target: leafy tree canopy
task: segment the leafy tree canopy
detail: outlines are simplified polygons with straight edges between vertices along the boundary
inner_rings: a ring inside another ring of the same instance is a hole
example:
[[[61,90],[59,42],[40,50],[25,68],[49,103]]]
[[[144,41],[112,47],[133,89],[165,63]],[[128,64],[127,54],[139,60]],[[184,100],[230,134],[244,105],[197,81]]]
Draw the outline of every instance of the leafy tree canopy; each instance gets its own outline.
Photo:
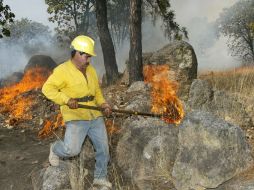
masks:
[[[97,36],[96,20],[95,15],[94,0],[66,0],[62,1],[52,0],[44,0],[48,6],[48,12],[52,15],[48,20],[52,22],[56,22],[58,26],[56,30],[60,37],[62,41],[68,40],[81,33],[86,34],[93,36]],[[179,26],[175,21],[175,15],[170,6],[169,0],[145,0],[143,8],[143,18],[147,15],[151,15],[155,22],[158,17],[162,17],[165,30],[165,35],[171,39],[182,39],[183,37],[187,37],[187,33],[186,28]],[[129,24],[130,2],[129,0],[113,0],[107,1],[108,17],[108,23],[111,34],[115,45],[120,45],[125,39],[129,37]]]
[[[188,36],[187,29],[184,27],[180,27],[180,26],[175,20],[175,14],[173,10],[171,8],[170,1],[168,0],[146,0],[145,2],[144,0],[145,9],[146,13],[150,14],[152,16],[154,23],[158,17],[159,15],[163,20],[164,30],[165,36],[169,38],[169,39],[173,39],[180,40],[184,38],[188,38]]]
[[[220,33],[223,35],[228,37],[228,46],[233,56],[237,56],[248,62],[251,60],[254,61],[254,24],[253,26],[254,20],[254,0],[241,0],[229,8],[224,10],[217,21],[217,25]]]
[[[56,0],[45,0],[45,1],[48,6],[47,12],[52,15],[49,19],[50,22],[57,23],[58,27],[57,26],[56,31],[58,35],[60,41],[70,41],[73,37],[82,33],[83,34],[89,34],[92,29],[93,31],[96,26],[94,8],[94,0],[64,0],[60,1]]]
[[[7,5],[3,5],[3,0],[0,0],[0,38],[3,38],[3,36],[10,36],[10,32],[6,26],[8,24],[12,22],[13,22],[13,20],[15,16],[11,11],[9,6]]]

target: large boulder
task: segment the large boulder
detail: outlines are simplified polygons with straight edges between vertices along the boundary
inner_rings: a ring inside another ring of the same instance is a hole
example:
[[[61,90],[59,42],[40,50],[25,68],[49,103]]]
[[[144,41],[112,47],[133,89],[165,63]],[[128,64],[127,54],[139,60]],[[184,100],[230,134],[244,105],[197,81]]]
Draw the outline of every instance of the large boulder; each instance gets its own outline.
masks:
[[[147,84],[142,81],[139,81],[135,82],[130,86],[126,92],[126,94],[129,98],[128,97],[127,105],[123,108],[126,110],[136,111],[143,112],[150,112],[151,108],[150,88],[149,84]]]
[[[60,167],[55,167],[51,166],[38,171],[39,172],[34,172],[31,177],[32,179],[33,189],[36,190],[60,190],[70,188],[69,176],[68,167],[67,163],[61,162],[62,163],[58,166]]]
[[[143,190],[150,189],[173,189],[186,190],[209,188],[215,188],[249,167],[253,162],[250,150],[245,138],[244,134],[240,127],[231,124],[221,119],[210,113],[194,111],[186,115],[182,123],[177,127],[165,123],[159,119],[138,117],[134,116],[124,121],[122,135],[118,143],[116,151],[116,160],[119,167],[125,176],[131,179],[138,188]]]
[[[208,189],[211,190],[253,190],[254,188],[254,184],[253,167],[251,167],[251,168],[246,171],[245,171],[241,173],[235,177],[229,180],[223,184],[217,187],[218,188]]]
[[[170,174],[172,170],[173,166],[175,160],[178,147],[178,128],[168,125],[159,119],[138,117],[131,117],[126,120],[123,125],[124,130],[122,138],[119,141],[116,151],[117,157],[116,157],[118,166],[120,167],[125,176],[129,178],[137,185],[139,189],[145,189],[143,190],[152,189],[157,189],[163,185],[165,189],[172,189],[172,183],[170,180]]]
[[[43,55],[35,55],[31,57],[28,63],[25,67],[24,72],[25,72],[30,69],[32,68],[39,67],[45,68],[49,70],[53,70],[57,65],[55,61],[49,56]]]
[[[207,112],[192,112],[185,117],[185,118],[179,129],[179,134],[178,138],[179,142],[179,148],[173,170],[172,174],[174,178],[175,185],[177,189],[186,190],[205,188],[215,188],[224,182],[230,179],[242,171],[248,168],[253,162],[248,144],[246,143],[245,136],[240,127],[226,122]]]
[[[169,79],[172,80],[177,81],[179,85],[178,96],[183,100],[187,100],[190,87],[193,80],[197,78],[197,69],[198,65],[196,56],[194,50],[191,45],[186,42],[182,41],[177,41],[169,44],[155,52],[149,53],[143,53],[143,65],[147,65],[151,64],[156,65],[161,65],[165,64],[169,65],[170,69],[170,74]],[[128,72],[129,71],[125,70],[122,79],[122,83],[129,84],[129,77]],[[128,59],[126,63],[128,66]]]
[[[94,149],[90,140],[87,138],[85,141],[79,156],[73,157],[69,159],[61,160],[59,166],[55,167],[51,166],[48,167],[32,173],[31,177],[34,190],[66,190],[77,189],[82,190],[89,189],[91,185],[91,176],[93,175],[94,165],[94,160],[95,156]]]
[[[210,84],[208,82],[204,80],[203,80],[198,79],[194,80],[191,86],[189,95],[188,104],[189,108],[193,109],[198,110],[206,111],[215,114],[225,120],[236,124],[242,127],[252,127],[253,125],[252,120],[245,108],[244,104],[243,104],[239,101],[239,97],[236,96],[232,94],[222,91],[214,90]]]
[[[148,56],[144,59],[143,63],[144,65],[148,64],[161,65],[165,64],[169,65],[171,73],[170,79],[172,79],[176,80],[179,84],[179,89],[178,94],[182,100],[187,100],[190,87],[193,80],[196,79],[197,75],[197,66],[198,68],[197,59],[195,53],[191,45],[186,42],[182,41],[178,41],[171,44],[167,45],[161,49],[151,54],[145,54]]]

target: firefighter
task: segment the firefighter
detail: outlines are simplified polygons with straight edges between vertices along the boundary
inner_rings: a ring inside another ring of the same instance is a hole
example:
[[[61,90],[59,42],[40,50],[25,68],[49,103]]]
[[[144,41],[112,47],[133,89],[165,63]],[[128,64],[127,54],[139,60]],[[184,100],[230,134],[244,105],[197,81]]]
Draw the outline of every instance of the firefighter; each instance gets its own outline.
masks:
[[[84,139],[88,136],[91,140],[96,151],[95,158],[96,159],[93,184],[96,185],[111,188],[112,184],[107,180],[107,167],[109,159],[109,150],[107,133],[102,113],[100,111],[78,108],[78,103],[81,104],[93,106],[99,106],[103,108],[104,114],[109,115],[111,114],[111,107],[105,100],[102,94],[99,84],[96,72],[90,61],[91,57],[96,55],[94,51],[94,40],[87,36],[81,35],[75,38],[71,43],[71,58],[67,61],[57,66],[42,87],[42,92],[47,98],[60,105],[60,109],[66,126],[65,136],[63,141],[60,140],[50,145],[49,163],[53,166],[59,166],[59,158],[67,158],[75,156],[80,153]]]

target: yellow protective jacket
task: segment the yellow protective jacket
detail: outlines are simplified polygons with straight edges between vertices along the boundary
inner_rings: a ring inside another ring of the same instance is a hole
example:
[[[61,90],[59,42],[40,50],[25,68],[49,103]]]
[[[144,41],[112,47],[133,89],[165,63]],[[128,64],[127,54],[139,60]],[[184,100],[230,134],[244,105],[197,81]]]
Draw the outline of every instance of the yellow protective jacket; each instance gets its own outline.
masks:
[[[42,93],[49,99],[60,105],[60,108],[64,121],[77,120],[91,120],[103,115],[100,111],[84,109],[80,108],[76,109],[70,109],[66,104],[70,98],[81,98],[85,96],[94,96],[94,101],[84,102],[80,104],[95,106],[99,106],[103,103],[105,103],[105,100],[102,94],[99,84],[97,75],[95,69],[90,64],[86,70],[87,82],[81,71],[79,71],[73,63],[69,60],[56,67],[52,73],[44,84],[42,88]]]

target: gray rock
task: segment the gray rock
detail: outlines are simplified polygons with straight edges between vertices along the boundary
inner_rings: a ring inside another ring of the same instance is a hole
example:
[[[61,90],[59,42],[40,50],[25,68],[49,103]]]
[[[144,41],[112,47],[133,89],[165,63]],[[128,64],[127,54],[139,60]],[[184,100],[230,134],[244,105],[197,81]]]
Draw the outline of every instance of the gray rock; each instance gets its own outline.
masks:
[[[192,82],[190,90],[188,102],[191,108],[196,109],[198,109],[203,108],[204,104],[205,106],[207,102],[211,101],[213,97],[213,93],[212,86],[206,81],[198,79],[196,79]]]
[[[179,129],[179,149],[176,160],[174,165],[172,174],[175,179],[174,181],[177,189],[186,190],[205,188],[215,188],[224,182],[230,179],[237,174],[250,166],[253,162],[248,144],[246,142],[243,131],[238,127],[218,118],[211,114],[204,112],[192,112],[185,117],[185,118]]]
[[[253,190],[254,188],[254,179],[251,180],[247,181],[242,182],[244,181],[238,181],[232,182],[232,184],[229,183],[220,187],[213,189],[210,190]]]
[[[136,185],[141,189],[159,189],[156,185],[155,181],[161,185],[166,181],[169,183],[165,184],[165,189],[172,189],[172,183],[170,183],[170,174],[172,169],[176,154],[178,146],[178,140],[177,138],[178,128],[169,125],[158,119],[153,118],[133,117],[126,120],[123,126],[124,129],[123,136],[119,141],[116,152],[117,152],[117,162],[123,172],[124,172],[125,176],[131,178]]]
[[[124,109],[127,110],[142,112],[150,112],[151,108],[150,89],[150,85],[146,84],[142,81],[137,81],[139,82],[134,82],[129,88],[127,91],[128,101]]]
[[[69,185],[70,187],[69,182],[68,170],[65,165],[61,165],[58,167],[52,167],[52,166],[47,168],[43,176],[42,190],[60,190],[68,187]]]
[[[141,95],[137,95],[130,98],[129,103],[125,108],[125,110],[137,111],[142,112],[150,112],[150,108],[151,106],[150,102],[150,98],[145,95],[139,94]]]
[[[80,190],[87,189],[92,185],[89,181],[83,179],[87,178],[88,173],[93,173],[93,171],[89,171],[88,167],[94,169],[94,160],[95,156],[94,149],[91,142],[87,139],[86,139],[83,146],[79,156],[73,157],[70,159],[60,160],[60,164],[58,167],[54,167],[50,166],[46,168],[33,172],[31,176],[33,187],[34,190],[51,190],[78,189]],[[92,165],[91,164],[91,159],[93,160]]]
[[[243,172],[231,179],[214,189],[208,189],[211,190],[253,190],[254,188],[254,184],[253,167],[251,167],[251,168]]]
[[[61,161],[59,166],[57,167],[50,166],[46,168],[40,170],[36,172],[33,172],[31,177],[34,190],[60,190],[70,188],[70,184],[68,172],[68,166],[66,162]]]
[[[210,189],[206,189],[209,190],[253,190],[254,188],[254,178],[252,172],[251,172],[249,176],[245,174],[244,175],[244,171],[241,176],[241,173],[240,175],[229,180],[223,184],[219,186],[216,188]],[[248,174],[248,171],[247,172]]]
[[[191,86],[189,96],[188,102],[188,106],[192,109],[194,109],[211,112],[212,113],[227,121],[234,123],[241,126],[242,127],[252,127],[253,125],[252,120],[248,113],[246,112],[245,107],[239,100],[240,99],[232,94],[231,94],[221,91],[217,91],[212,89],[212,87],[208,82],[203,80],[197,79],[198,80],[194,80]]]
[[[178,82],[179,84],[178,96],[183,100],[187,100],[188,98],[189,91],[192,81],[197,78],[197,69],[198,65],[196,56],[194,51],[191,45],[186,42],[182,41],[177,41],[170,44],[155,52],[149,53],[144,53],[142,59],[143,57],[143,65],[148,65],[152,64],[155,65],[161,65],[165,64],[169,65],[170,70],[170,74],[169,79]],[[125,70],[122,78],[121,83],[125,84],[129,84],[129,79],[128,72],[129,71]],[[126,63],[128,66],[128,59]]]
[[[138,81],[136,82],[135,82],[128,88],[127,93],[139,91],[145,91],[149,90],[149,88],[147,84],[146,84],[142,81]]]
[[[173,43],[166,46],[152,54],[147,54],[148,58],[144,58],[143,65],[150,64],[160,65],[165,64],[169,65],[171,73],[170,78],[169,79],[177,81],[179,84],[178,97],[179,95],[182,100],[187,100],[188,98],[189,90],[192,82],[197,76],[197,59],[194,51],[191,45],[186,42],[182,41],[178,41]]]

